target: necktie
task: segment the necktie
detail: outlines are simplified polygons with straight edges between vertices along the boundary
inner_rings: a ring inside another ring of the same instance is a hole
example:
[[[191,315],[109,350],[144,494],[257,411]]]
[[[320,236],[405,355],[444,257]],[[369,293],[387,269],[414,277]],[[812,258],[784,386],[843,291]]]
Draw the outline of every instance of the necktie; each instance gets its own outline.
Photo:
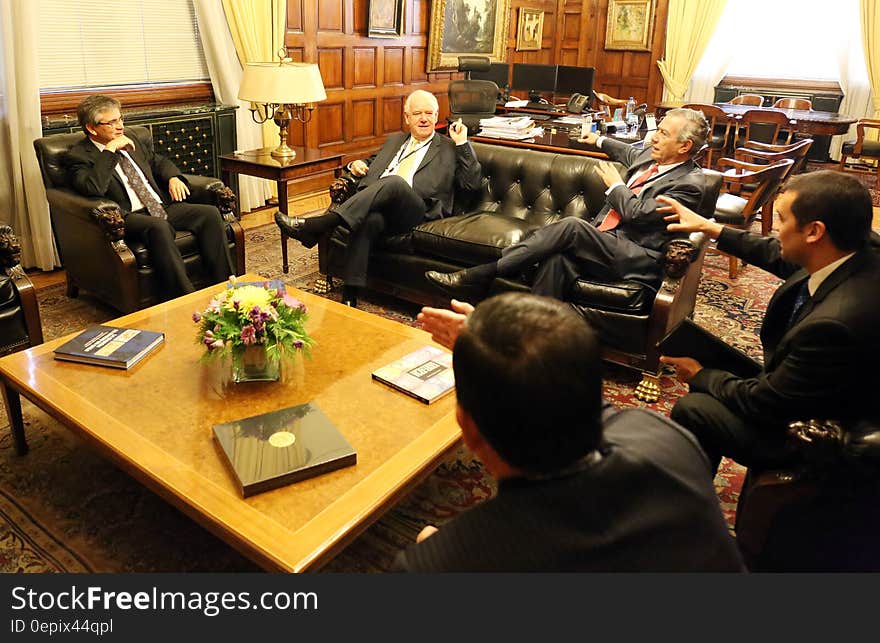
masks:
[[[659,167],[656,163],[652,163],[649,168],[642,172],[629,187],[634,195],[638,195],[647,181],[659,171]],[[616,228],[620,222],[620,213],[612,208],[607,213],[605,217],[598,227],[598,231],[607,231]]]
[[[132,189],[146,208],[150,215],[162,219],[167,219],[167,214],[162,205],[153,195],[135,168],[132,160],[125,153],[117,152],[118,162]]]
[[[411,137],[408,144],[402,153],[398,164],[395,173],[408,181],[412,172],[416,157],[415,151],[418,149],[418,143],[415,139]]]
[[[789,328],[799,321],[805,307],[811,298],[808,287],[808,283],[809,279],[807,277],[800,285],[790,314],[788,326]]]

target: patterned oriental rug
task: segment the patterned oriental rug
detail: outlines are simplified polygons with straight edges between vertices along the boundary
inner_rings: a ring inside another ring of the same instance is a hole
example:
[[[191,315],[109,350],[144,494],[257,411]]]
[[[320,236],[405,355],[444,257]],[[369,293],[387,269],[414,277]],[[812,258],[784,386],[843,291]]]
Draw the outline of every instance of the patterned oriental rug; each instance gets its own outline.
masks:
[[[42,411],[23,400],[30,454],[23,458],[15,455],[8,428],[0,427],[0,572],[205,572],[258,571],[254,565],[78,441]],[[409,545],[425,524],[440,524],[495,494],[496,487],[479,462],[462,446],[417,488],[323,569],[330,572],[381,572],[388,569],[397,551]],[[736,280],[728,280],[726,257],[708,256],[695,315],[697,322],[751,355],[761,357],[757,333],[768,299],[780,281],[753,267],[746,267]],[[248,271],[270,278],[283,278],[289,285],[308,290],[317,278],[317,254],[291,242],[291,268],[288,276],[281,273],[279,230],[272,224],[247,232]],[[61,285],[40,291],[39,300],[46,340],[116,317],[116,312],[85,296],[70,300]],[[645,406],[633,397],[639,376],[622,368],[608,368],[604,393],[616,406]],[[744,469],[726,460],[714,482],[725,514],[731,525]],[[362,309],[412,326],[418,307],[405,302],[368,293],[363,298]],[[649,407],[666,414],[687,388],[666,375],[662,378],[662,401]],[[339,291],[328,296],[339,301]]]

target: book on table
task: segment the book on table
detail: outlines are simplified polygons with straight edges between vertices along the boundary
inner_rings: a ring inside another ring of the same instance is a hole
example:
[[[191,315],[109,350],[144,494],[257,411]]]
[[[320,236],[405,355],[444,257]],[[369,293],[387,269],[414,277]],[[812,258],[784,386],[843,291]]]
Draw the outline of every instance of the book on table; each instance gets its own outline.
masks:
[[[663,338],[658,344],[661,354],[670,357],[690,357],[697,360],[703,367],[724,370],[742,378],[756,377],[763,369],[762,364],[742,351],[728,344],[688,318]]]
[[[140,361],[163,343],[165,338],[164,333],[160,332],[101,325],[88,328],[54,350],[54,358],[59,360],[98,365],[122,369],[129,369]]]
[[[212,426],[213,433],[242,497],[247,497],[357,463],[357,452],[315,403],[307,403]]]
[[[413,397],[426,404],[430,404],[453,391],[455,386],[451,353],[441,348],[433,346],[425,346],[373,372],[371,378]]]

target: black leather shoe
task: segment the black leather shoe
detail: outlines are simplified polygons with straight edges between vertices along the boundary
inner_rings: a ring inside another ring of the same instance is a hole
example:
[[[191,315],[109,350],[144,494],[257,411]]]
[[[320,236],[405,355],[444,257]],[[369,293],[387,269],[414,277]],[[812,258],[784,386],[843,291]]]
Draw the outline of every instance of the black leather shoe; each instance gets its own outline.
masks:
[[[357,290],[354,288],[347,287],[343,287],[341,302],[343,305],[348,306],[353,308],[357,308]]]
[[[306,224],[306,220],[299,217],[292,217],[285,215],[279,211],[275,213],[274,218],[276,223],[282,232],[289,237],[297,240],[307,248],[312,248],[318,243],[318,239],[305,232]]]
[[[456,299],[465,301],[481,299],[486,295],[489,285],[489,281],[477,280],[469,277],[465,269],[450,273],[443,273],[435,271],[426,271],[425,278],[445,293]]]

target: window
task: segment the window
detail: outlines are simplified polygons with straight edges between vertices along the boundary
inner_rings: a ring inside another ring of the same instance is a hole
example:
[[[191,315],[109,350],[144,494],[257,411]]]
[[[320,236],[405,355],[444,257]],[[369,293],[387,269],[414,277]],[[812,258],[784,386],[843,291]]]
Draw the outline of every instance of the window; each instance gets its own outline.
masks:
[[[68,0],[40,0],[40,23],[42,34],[39,47],[40,86],[42,91],[57,91],[112,86],[197,82],[207,80],[209,76],[200,41],[192,0],[114,0],[102,3],[81,3]]]
[[[856,44],[861,51],[860,33],[854,26],[859,25],[858,0],[839,0],[831,5],[826,0],[730,0],[719,22],[718,31],[709,48],[724,47],[730,60],[726,70],[727,76],[772,79],[823,80],[838,80],[841,76],[841,59],[851,54],[850,47]],[[707,49],[707,55],[710,59],[714,57]]]

